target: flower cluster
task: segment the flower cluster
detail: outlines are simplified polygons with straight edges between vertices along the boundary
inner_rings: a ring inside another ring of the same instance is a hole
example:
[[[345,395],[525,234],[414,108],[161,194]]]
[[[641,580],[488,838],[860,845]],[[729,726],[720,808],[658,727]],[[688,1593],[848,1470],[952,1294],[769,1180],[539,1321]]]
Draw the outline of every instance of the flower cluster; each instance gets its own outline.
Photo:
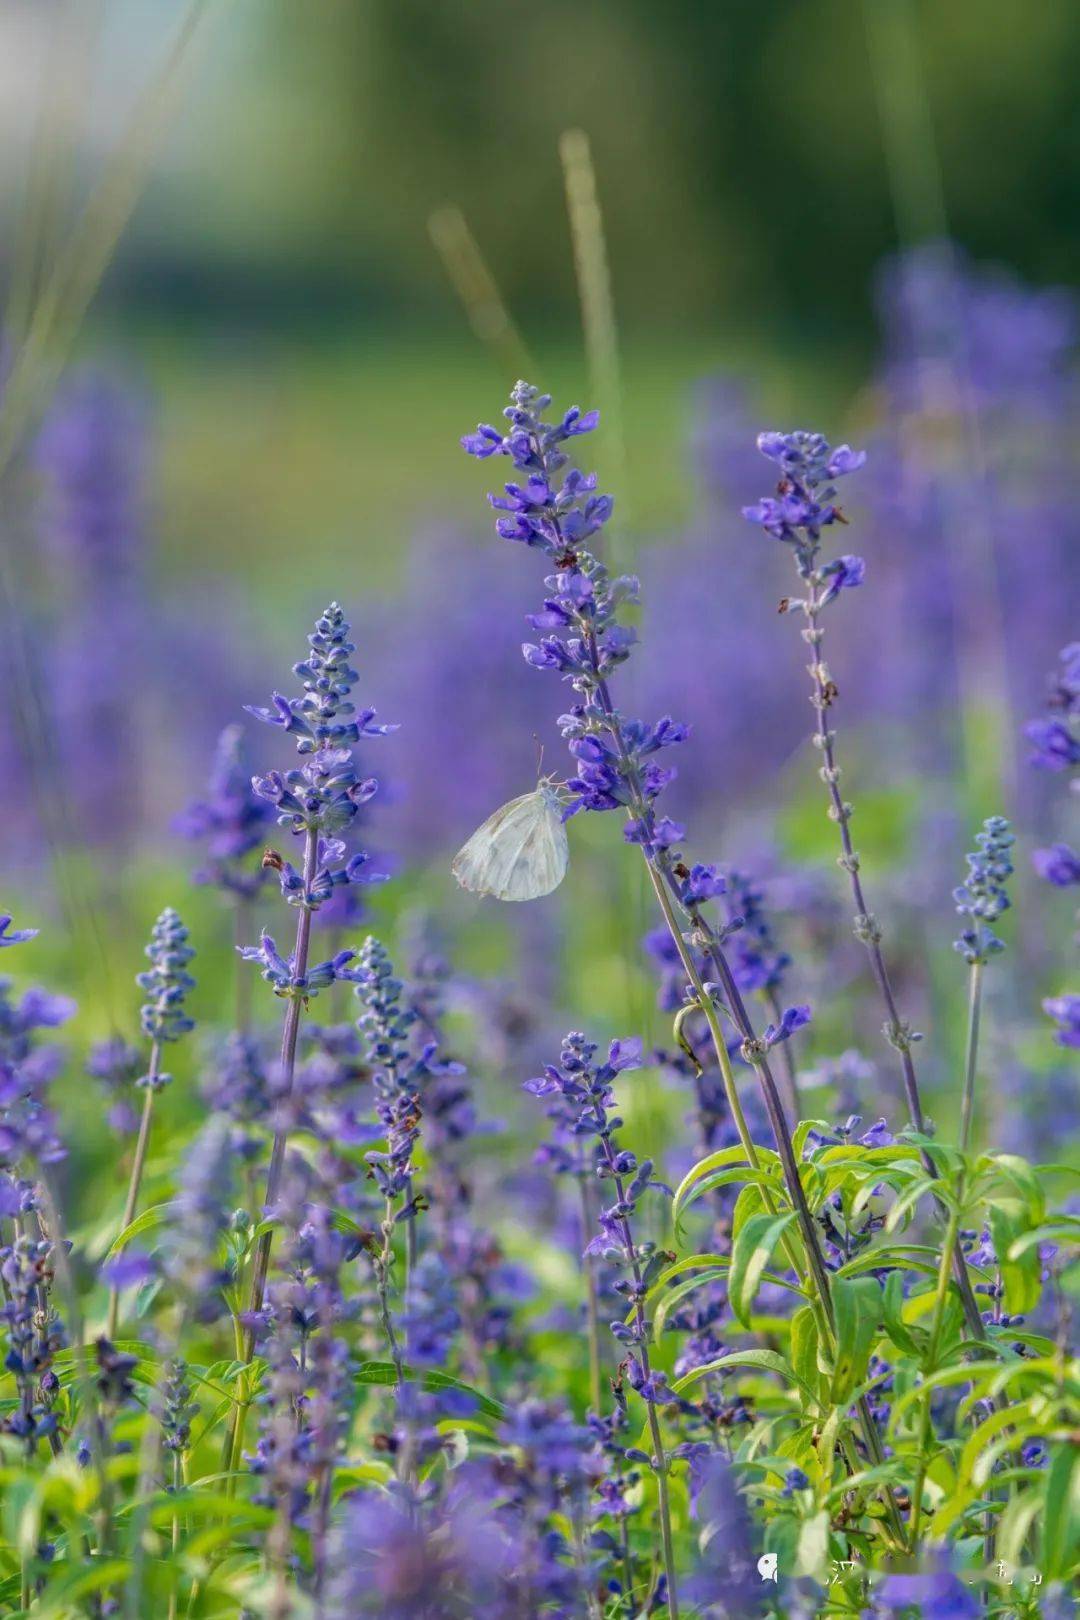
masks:
[[[1060,669],[1051,682],[1046,715],[1028,722],[1024,729],[1026,737],[1035,746],[1030,762],[1039,768],[1054,772],[1075,771],[1080,765],[1080,641],[1065,646],[1060,655]]]
[[[274,813],[269,804],[253,792],[249,773],[245,770],[241,747],[243,732],[241,725],[231,723],[220,735],[205,796],[190,803],[174,823],[174,830],[187,839],[205,843],[206,863],[193,874],[196,883],[212,885],[240,899],[250,899],[257,893],[267,878],[268,867],[252,867],[247,858],[262,843]]]
[[[424,1058],[415,1058],[410,1050],[409,1033],[417,1015],[403,1003],[404,985],[395,975],[388,952],[378,939],[368,936],[361,950],[358,963],[356,993],[364,1009],[357,1022],[367,1046],[375,1093],[376,1111],[386,1133],[386,1149],[368,1151],[366,1158],[381,1193],[390,1201],[409,1191],[409,1200],[396,1217],[400,1220],[413,1220],[417,1209],[411,1197],[412,1155],[419,1133],[421,1110],[420,1089],[428,1070]]]
[[[47,1241],[19,1236],[12,1245],[0,1249],[0,1278],[3,1284],[4,1303],[0,1307],[0,1317],[7,1329],[8,1347],[3,1366],[14,1376],[18,1397],[17,1404],[0,1421],[0,1430],[20,1438],[31,1456],[39,1439],[55,1435],[57,1423],[52,1401],[59,1390],[59,1381],[53,1369],[55,1358],[66,1342],[62,1324],[48,1303],[52,1279],[52,1247]]]
[[[843,556],[814,571],[823,529],[845,519],[836,502],[836,480],[863,467],[867,455],[843,445],[833,450],[821,434],[797,430],[790,433],[764,432],[757,437],[758,450],[782,469],[776,493],[742,509],[745,519],[761,526],[772,536],[791,545],[800,575],[825,590],[819,605],[833,599],[842,589],[855,587],[863,583],[864,565],[861,557]]]
[[[976,835],[977,850],[967,855],[968,874],[964,882],[954,890],[957,913],[969,919],[953,946],[970,965],[984,963],[992,956],[1005,948],[990,926],[1011,906],[1005,883],[1013,871],[1010,851],[1016,841],[1006,818],[995,816],[985,820],[983,831]]]
[[[142,1032],[154,1046],[177,1041],[194,1028],[194,1021],[185,1011],[186,998],[196,984],[185,968],[196,953],[187,943],[189,934],[176,911],[168,906],[155,921],[145,953],[153,965],[136,976],[137,985],[147,993],[147,1000],[141,1008],[140,1021]],[[153,1064],[151,1072],[138,1082],[156,1089],[166,1085],[171,1077],[159,1072]]]
[[[308,840],[303,873],[278,856],[272,863],[279,871],[282,894],[290,903],[310,911],[318,909],[338,885],[383,881],[382,875],[367,872],[368,856],[361,851],[346,860],[346,847],[338,835],[349,828],[361,807],[377,791],[377,780],[358,776],[351,749],[363,737],[383,736],[398,729],[393,725],[376,722],[374,709],[357,709],[350,695],[359,675],[348,662],[355,649],[342,609],[332,602],[315,624],[308,656],[293,667],[303,684],[303,695],[292,699],[274,692],[271,709],[250,707],[247,712],[295,737],[304,765],[284,773],[275,770],[252,779],[256,793],[276,809],[279,825]]]
[[[331,958],[298,972],[295,951],[286,959],[279,953],[275,940],[264,929],[259,945],[236,947],[244,960],[261,963],[261,977],[273,986],[276,995],[287,998],[298,998],[305,1001],[316,996],[335,982],[355,981],[358,973],[348,965],[355,959],[355,952],[348,950],[339,951]]]
[[[525,660],[536,668],[557,670],[581,697],[559,721],[578,769],[566,784],[570,792],[568,811],[626,809],[629,815],[625,836],[651,853],[679,842],[684,830],[666,818],[657,823],[650,808],[676,773],[658,762],[656,755],[686,739],[689,729],[667,717],[653,724],[616,715],[606,688],[607,677],[629,656],[637,631],[619,622],[620,608],[638,601],[639,584],[631,575],[614,579],[583,544],[612,516],[611,497],[595,494],[596,478],[570,468],[562,444],[595,428],[597,412],[582,413],[575,407],[554,425],[542,420],[551,400],[527,383],[517,383],[505,414],[511,425],[505,436],[489,425],[461,440],[466,452],[483,458],[500,452],[529,475],[524,483],[508,483],[505,496],[490,496],[496,508],[514,513],[495,524],[500,535],[543,550],[557,570],[545,579],[547,593],[541,613],[528,616],[533,629],[542,632],[539,642],[523,645]]]
[[[35,1203],[33,1183],[16,1179],[10,1172],[30,1172],[35,1165],[47,1166],[65,1157],[65,1151],[47,1093],[62,1061],[62,1052],[52,1044],[38,1045],[35,1038],[38,1031],[59,1027],[77,1011],[75,1001],[34,986],[15,998],[11,979],[0,978],[0,1216],[16,1215]],[[37,930],[10,930],[9,916],[0,916],[0,940],[6,945],[16,945],[35,937]]]

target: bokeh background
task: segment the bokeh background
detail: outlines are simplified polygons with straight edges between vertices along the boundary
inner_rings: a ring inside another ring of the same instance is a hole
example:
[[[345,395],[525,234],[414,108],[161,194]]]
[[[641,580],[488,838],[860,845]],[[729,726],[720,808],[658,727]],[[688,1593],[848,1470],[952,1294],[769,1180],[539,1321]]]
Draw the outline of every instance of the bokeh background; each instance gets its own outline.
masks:
[[[355,619],[364,696],[403,727],[371,763],[384,780],[369,839],[397,870],[371,915],[387,929],[422,905],[445,928],[465,966],[500,970],[511,1031],[568,1014],[660,1033],[649,968],[638,946],[648,913],[609,827],[574,827],[575,883],[512,919],[455,892],[448,859],[484,814],[534,781],[537,738],[559,769],[559,686],[523,665],[518,649],[541,586],[535,560],[494,537],[484,494],[498,472],[465,460],[458,435],[496,414],[516,374],[606,413],[588,455],[617,499],[616,562],[643,576],[642,645],[623,686],[645,713],[673,712],[696,728],[671,805],[691,823],[699,855],[743,862],[763,877],[801,966],[800,1000],[858,973],[811,751],[803,646],[776,604],[792,583],[789,556],[738,516],[770,483],[752,441],[761,426],[809,426],[870,449],[868,468],[851,482],[844,547],[867,557],[868,584],[832,612],[831,659],[860,845],[895,938],[906,996],[936,1040],[929,1078],[943,1077],[954,1045],[951,891],[978,821],[1004,810],[1022,832],[1014,935],[1025,953],[1000,1064],[1022,1093],[1034,1067],[1052,1084],[1048,1037],[1033,1032],[1039,997],[1062,989],[1070,919],[1029,877],[1030,848],[1064,831],[1068,794],[1027,766],[1021,724],[1039,710],[1058,651],[1079,630],[1076,343],[1080,233],[1080,13],[1070,0],[666,0],[546,0],[358,0],[334,6],[206,4],[181,62],[169,62],[184,10],[163,0],[5,0],[0,7],[0,227],[9,377],[75,241],[73,317],[36,355],[16,445],[3,448],[3,908],[42,925],[36,972],[82,986],[84,1038],[133,1028],[138,947],[159,904],[180,903],[200,943],[202,1016],[224,1009],[232,993],[229,923],[212,892],[187,886],[197,860],[172,823],[205,785],[220,730],[287,681],[316,610],[337,597]],[[576,187],[597,188],[617,330],[583,315],[563,170],[570,130]],[[812,1056],[879,1039],[871,1008],[815,1024]],[[119,238],[93,275],[95,234],[78,224],[103,198]],[[276,738],[247,725],[251,765],[281,764]]]

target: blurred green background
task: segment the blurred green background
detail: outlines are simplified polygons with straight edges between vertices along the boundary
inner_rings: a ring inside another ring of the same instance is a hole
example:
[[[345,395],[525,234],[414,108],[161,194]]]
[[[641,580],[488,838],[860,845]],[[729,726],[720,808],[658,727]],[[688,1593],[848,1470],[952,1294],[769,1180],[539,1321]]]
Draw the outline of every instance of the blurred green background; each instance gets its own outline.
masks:
[[[142,369],[158,414],[160,559],[163,574],[238,573],[275,621],[299,545],[318,541],[318,582],[349,591],[348,568],[378,577],[394,567],[395,545],[433,515],[475,512],[475,481],[455,448],[462,426],[493,410],[508,369],[473,336],[427,231],[433,210],[460,206],[546,386],[578,396],[588,388],[557,140],[568,127],[588,133],[603,209],[622,344],[628,453],[623,508],[640,528],[668,525],[684,510],[687,382],[720,364],[746,374],[773,415],[838,425],[873,355],[872,272],[896,244],[948,231],[977,258],[1005,261],[1036,283],[1075,279],[1080,218],[1080,10],[1069,0],[604,0],[527,5],[521,0],[359,0],[315,6],[216,0],[207,10],[176,118],[83,333],[83,350],[108,350]],[[57,213],[74,215],[166,49],[182,9],[170,2],[7,0],[1,10],[0,217],[10,244],[40,107],[73,138],[78,162],[58,187]]]

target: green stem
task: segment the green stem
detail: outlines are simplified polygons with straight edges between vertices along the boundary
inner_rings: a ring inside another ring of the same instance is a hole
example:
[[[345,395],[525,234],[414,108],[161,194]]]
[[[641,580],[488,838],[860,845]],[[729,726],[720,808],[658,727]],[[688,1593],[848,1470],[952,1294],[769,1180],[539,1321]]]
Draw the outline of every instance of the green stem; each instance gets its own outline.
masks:
[[[971,964],[969,980],[968,1030],[959,1145],[962,1153],[966,1154],[970,1151],[974,1113],[977,1058],[980,1026],[982,977],[983,963],[977,962]]]
[[[924,1379],[931,1377],[936,1367],[944,1321],[950,1275],[957,1246],[966,1186],[966,1170],[961,1170],[957,1188],[955,1206],[951,1209],[938,1271],[930,1333],[924,1365]],[[980,1028],[982,962],[973,962],[970,969],[960,1144],[963,1154],[969,1151],[974,1108],[974,1096]],[[917,1472],[912,1504],[910,1550],[914,1556],[918,1547],[922,1510],[922,1498],[929,1461],[929,1449],[932,1437],[931,1405],[932,1393],[927,1389],[920,1416]]]
[[[943,1325],[951,1272],[952,1250],[958,1235],[964,1187],[961,1182],[957,1204],[950,1213],[949,1222],[938,1268],[931,1328],[923,1368],[924,1381],[929,1379],[935,1370]],[[928,1387],[921,1407],[917,1471],[913,1495],[909,1545],[912,1556],[917,1552],[922,1512],[922,1500],[929,1461],[929,1451],[932,1435],[931,1408],[932,1392]]]
[[[598,1304],[595,1261],[592,1255],[584,1254],[583,1261],[586,1291],[586,1317],[591,1409],[599,1415],[601,1407],[601,1361]],[[582,1210],[582,1248],[586,1248],[593,1230],[593,1215],[590,1207],[589,1190],[584,1174],[579,1174],[577,1178],[580,1190]]]
[[[249,1366],[254,1356],[256,1330],[253,1319],[262,1308],[273,1243],[273,1229],[269,1228],[257,1242],[248,1309],[253,1321],[246,1335],[241,1358],[245,1366]],[[284,1102],[290,1097],[293,1089],[297,1045],[304,1002],[302,995],[295,993],[289,996],[282,1030],[281,1065],[284,1082]],[[288,1138],[284,1127],[275,1132],[268,1171],[264,1206],[269,1212],[278,1201]],[[307,970],[313,912],[305,905],[300,908],[293,959],[295,977],[300,980]],[[230,1468],[232,1459],[242,1448],[245,1408],[237,1401],[233,1404],[223,1447],[222,1470]],[[318,830],[309,826],[305,836],[303,885],[305,896],[310,893],[317,867]]]
[[[143,1109],[120,1230],[125,1232],[135,1218],[149,1144],[157,1081],[161,1067],[161,1043],[156,1041],[152,1045],[149,1069],[146,1079]],[[110,1290],[106,1328],[106,1338],[115,1339],[118,1324],[120,1296],[118,1289],[114,1287]]]

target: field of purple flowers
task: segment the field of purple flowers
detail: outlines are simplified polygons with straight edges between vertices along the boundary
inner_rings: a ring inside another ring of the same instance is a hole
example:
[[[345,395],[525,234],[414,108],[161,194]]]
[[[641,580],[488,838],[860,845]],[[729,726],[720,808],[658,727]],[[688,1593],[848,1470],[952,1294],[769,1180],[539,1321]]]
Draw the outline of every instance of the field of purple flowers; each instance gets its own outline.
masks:
[[[1077,1294],[1080,978],[1074,942],[1080,773],[1076,309],[935,246],[891,264],[878,284],[882,360],[848,415],[852,446],[811,431],[761,431],[748,395],[727,377],[703,383],[692,402],[685,519],[661,536],[620,530],[618,503],[590,471],[607,423],[519,381],[505,401],[479,397],[445,519],[374,592],[352,571],[326,607],[300,582],[289,598],[291,654],[232,602],[162,591],[149,566],[150,448],[139,398],[108,374],[74,372],[61,383],[25,464],[38,573],[4,645],[0,746],[8,763],[0,1008],[0,1611],[13,1616],[265,1620],[810,1616],[1070,1617],[1080,1562],[1080,1373],[1072,1343]]]

